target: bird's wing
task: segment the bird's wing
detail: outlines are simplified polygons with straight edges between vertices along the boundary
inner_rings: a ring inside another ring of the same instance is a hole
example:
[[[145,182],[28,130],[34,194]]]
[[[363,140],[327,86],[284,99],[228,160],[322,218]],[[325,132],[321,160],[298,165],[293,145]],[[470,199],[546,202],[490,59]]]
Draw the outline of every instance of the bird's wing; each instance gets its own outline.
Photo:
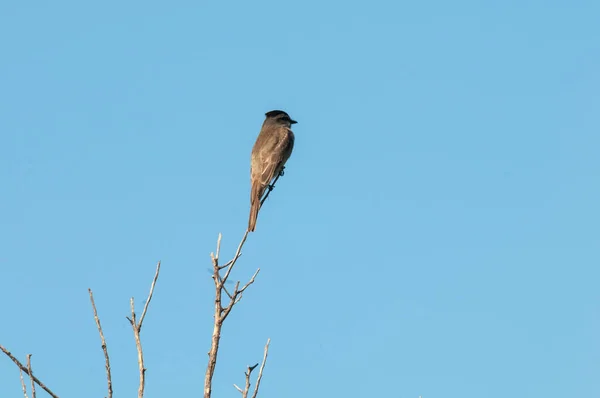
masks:
[[[256,189],[255,193],[256,197],[261,198],[263,195],[267,187],[275,176],[276,171],[281,161],[281,157],[278,153],[274,152],[269,153],[259,152],[252,163],[251,177],[252,185]]]
[[[260,199],[267,187],[280,171],[287,160],[293,147],[293,136],[287,135],[276,137],[269,137],[272,139],[265,140],[257,151],[253,151],[252,155],[251,170],[251,179],[252,185],[256,189],[255,193]]]

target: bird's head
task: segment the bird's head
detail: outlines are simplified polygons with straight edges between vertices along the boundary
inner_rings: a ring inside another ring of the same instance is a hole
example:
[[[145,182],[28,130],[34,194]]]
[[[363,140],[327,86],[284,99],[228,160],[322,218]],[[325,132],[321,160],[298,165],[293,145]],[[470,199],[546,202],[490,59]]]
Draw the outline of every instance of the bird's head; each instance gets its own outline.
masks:
[[[298,122],[292,119],[291,119],[289,115],[285,112],[280,110],[275,110],[265,113],[266,117],[266,121],[268,121],[279,124],[289,127],[293,124],[297,123]]]

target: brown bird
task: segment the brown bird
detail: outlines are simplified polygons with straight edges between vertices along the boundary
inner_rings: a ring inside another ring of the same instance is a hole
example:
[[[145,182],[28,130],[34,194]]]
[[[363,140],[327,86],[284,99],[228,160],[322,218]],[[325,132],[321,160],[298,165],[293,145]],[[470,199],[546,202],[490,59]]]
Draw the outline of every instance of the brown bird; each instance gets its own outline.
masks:
[[[251,207],[248,227],[248,231],[254,231],[259,210],[261,206],[261,200],[265,192],[275,178],[283,174],[284,165],[289,158],[292,152],[294,143],[294,135],[291,129],[291,125],[296,123],[286,112],[279,110],[273,110],[265,114],[266,118],[251,153]]]

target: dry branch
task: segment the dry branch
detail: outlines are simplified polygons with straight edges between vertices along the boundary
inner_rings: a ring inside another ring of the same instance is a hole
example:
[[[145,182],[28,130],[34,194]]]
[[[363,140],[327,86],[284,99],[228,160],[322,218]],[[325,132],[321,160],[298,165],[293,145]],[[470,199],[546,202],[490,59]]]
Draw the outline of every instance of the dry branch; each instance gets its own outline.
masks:
[[[251,386],[250,377],[252,372],[258,365],[258,363],[252,366],[248,366],[245,375],[245,386],[244,391],[234,383],[234,387],[242,394],[242,398],[247,398]],[[252,398],[256,398],[260,385],[264,368],[266,363],[270,341],[268,338],[264,351],[264,355],[257,379],[256,386]]]
[[[0,350],[12,360],[20,369],[22,371],[29,375],[30,379],[37,384],[43,389],[53,398],[60,398],[55,394],[47,387],[36,377],[32,373],[28,368],[23,365],[20,361],[11,354],[12,353],[0,344]]]
[[[235,305],[241,300],[243,292],[253,283],[260,270],[259,268],[249,281],[240,289],[240,281],[236,282],[233,292],[231,293],[224,287],[230,275],[232,270],[241,254],[242,248],[248,236],[249,231],[246,231],[235,253],[233,258],[224,265],[219,265],[220,248],[222,236],[219,234],[217,242],[217,248],[215,253],[211,253],[211,258],[213,266],[213,273],[212,278],[215,285],[215,300],[214,323],[210,349],[208,353],[208,363],[205,376],[204,391],[204,398],[210,398],[212,393],[212,380],[216,365],[221,335],[221,331],[223,323]],[[229,303],[225,306],[223,304],[223,290],[229,299]],[[226,269],[225,273],[222,277],[220,271]]]
[[[32,398],[36,398],[35,383],[33,379],[33,374],[31,364],[31,354],[28,354],[27,357],[27,368],[29,373],[31,384],[31,392]]]
[[[24,396],[24,398],[28,398],[27,393],[27,391],[23,376],[23,373],[21,369],[19,367],[20,378],[22,389]]]
[[[138,398],[143,398],[145,383],[145,371],[143,353],[140,337],[141,329],[151,301],[160,270],[160,262],[158,262],[147,300],[142,311],[141,317],[137,320],[134,307],[134,301],[133,296],[130,301],[131,313],[131,318],[127,317],[132,326],[138,355],[138,362],[140,377],[138,392]],[[36,398],[36,394],[35,385],[36,383],[43,389],[53,398],[60,398],[41,382],[38,378],[34,376],[31,366],[31,354],[27,354],[27,366],[25,366],[4,347],[0,344],[0,350],[12,360],[19,367],[21,384],[24,398],[27,398],[27,390],[23,376],[23,372],[30,376],[31,384],[31,398]],[[92,291],[88,289],[90,299],[96,324],[100,337],[105,360],[108,390],[108,394],[107,398],[112,398],[113,392],[110,362],[105,338],[95,304]]]
[[[142,314],[138,322],[136,318],[134,302],[133,296],[130,301],[131,318],[127,317],[132,327],[138,356],[139,379],[138,398],[143,398],[145,385],[145,375],[146,369],[144,365],[144,360],[142,346],[140,336],[143,321],[145,317],[150,302],[152,298],[155,286],[159,275],[161,262],[159,260],[156,270],[154,278],[152,282],[148,297],[143,309]]]
[[[101,325],[100,320],[98,316],[93,296],[92,290],[88,289],[89,294],[91,303],[93,309],[94,317],[100,337],[101,341],[101,346],[104,354],[105,360],[106,378],[107,376],[108,393],[107,398],[112,398],[113,391],[112,388],[112,382],[110,362],[108,352],[107,346]]]
[[[256,364],[252,366],[248,366],[246,372],[244,373],[245,375],[245,386],[244,390],[243,390],[235,384],[234,385],[235,388],[242,394],[242,398],[247,398],[248,393],[251,385],[250,378],[250,376],[252,372],[258,365],[258,363],[256,363]]]
[[[260,384],[262,377],[264,368],[266,363],[270,341],[269,337],[265,346],[263,360],[260,368],[254,393],[252,397],[252,398],[256,398],[260,385]]]

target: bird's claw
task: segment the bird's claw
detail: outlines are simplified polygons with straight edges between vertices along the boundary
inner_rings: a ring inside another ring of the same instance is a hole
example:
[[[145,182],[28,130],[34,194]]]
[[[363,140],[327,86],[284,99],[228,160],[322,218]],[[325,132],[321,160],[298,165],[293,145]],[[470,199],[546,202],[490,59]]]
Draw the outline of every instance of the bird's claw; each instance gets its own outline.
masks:
[[[285,167],[282,167],[281,172],[280,170],[279,175],[280,177],[284,176],[284,171]]]

